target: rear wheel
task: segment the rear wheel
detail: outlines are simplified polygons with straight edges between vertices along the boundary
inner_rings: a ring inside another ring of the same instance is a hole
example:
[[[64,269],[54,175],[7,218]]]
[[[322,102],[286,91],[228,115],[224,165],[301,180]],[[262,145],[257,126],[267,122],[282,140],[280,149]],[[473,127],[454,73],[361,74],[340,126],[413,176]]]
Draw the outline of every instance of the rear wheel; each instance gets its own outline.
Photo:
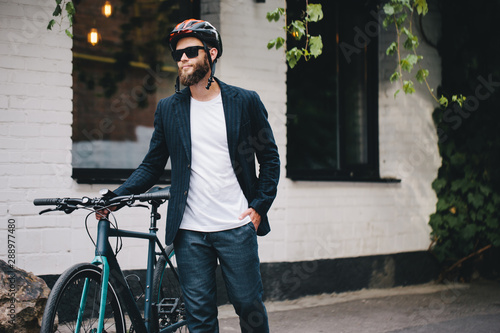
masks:
[[[42,321],[41,333],[66,332],[76,332],[79,324],[80,328],[79,332],[97,332],[98,325],[102,275],[100,267],[90,264],[77,264],[63,273],[57,281],[50,294],[45,309]],[[108,283],[107,300],[105,310],[105,314],[103,332],[110,333],[125,333],[125,320],[123,310],[118,300],[117,294],[112,285]],[[82,303],[82,295],[85,285],[87,285],[87,292],[85,298]],[[80,308],[82,314],[80,320],[77,320]]]
[[[184,302],[183,303],[182,293],[177,273],[174,267],[170,267],[165,257],[161,255],[156,265],[153,277],[152,301],[157,305],[153,313],[157,317],[152,320],[152,332],[156,332],[169,326],[173,330],[167,330],[170,332],[188,332],[186,324]],[[172,245],[165,250],[169,256],[170,261],[175,263],[175,257]]]

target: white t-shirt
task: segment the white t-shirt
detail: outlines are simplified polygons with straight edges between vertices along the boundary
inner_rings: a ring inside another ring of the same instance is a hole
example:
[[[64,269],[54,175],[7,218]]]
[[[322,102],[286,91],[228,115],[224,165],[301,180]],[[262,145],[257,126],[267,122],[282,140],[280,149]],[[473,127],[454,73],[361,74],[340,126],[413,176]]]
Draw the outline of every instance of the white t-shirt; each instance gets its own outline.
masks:
[[[239,216],[248,208],[248,202],[245,197],[238,182],[231,163],[228,149],[226,125],[221,94],[208,102],[202,102],[191,98],[190,116],[192,161],[191,166],[190,187],[187,200],[187,204],[180,227],[182,229],[204,232],[213,232],[236,228],[250,222],[248,215],[244,220],[239,220]]]

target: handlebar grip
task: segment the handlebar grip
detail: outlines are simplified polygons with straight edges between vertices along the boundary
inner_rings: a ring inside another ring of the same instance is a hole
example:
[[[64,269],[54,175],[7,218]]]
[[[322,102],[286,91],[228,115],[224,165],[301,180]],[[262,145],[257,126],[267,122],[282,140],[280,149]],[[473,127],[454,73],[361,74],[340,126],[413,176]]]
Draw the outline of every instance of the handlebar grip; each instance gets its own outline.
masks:
[[[35,200],[33,202],[35,206],[52,205],[57,205],[60,203],[60,199],[56,198],[41,198],[37,199],[33,199]]]
[[[145,193],[138,196],[139,201],[159,200],[166,200],[170,199],[170,188],[166,188],[155,192]]]

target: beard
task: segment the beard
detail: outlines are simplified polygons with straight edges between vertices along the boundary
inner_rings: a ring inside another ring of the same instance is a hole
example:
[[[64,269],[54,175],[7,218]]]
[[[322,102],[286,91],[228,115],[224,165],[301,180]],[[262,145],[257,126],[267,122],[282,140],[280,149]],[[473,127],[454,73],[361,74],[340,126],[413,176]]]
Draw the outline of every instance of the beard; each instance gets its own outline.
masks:
[[[187,74],[183,73],[182,69],[179,69],[178,72],[181,84],[188,87],[196,84],[202,79],[206,76],[210,69],[208,61],[206,57],[205,57],[203,61],[194,64],[193,70],[192,74]]]

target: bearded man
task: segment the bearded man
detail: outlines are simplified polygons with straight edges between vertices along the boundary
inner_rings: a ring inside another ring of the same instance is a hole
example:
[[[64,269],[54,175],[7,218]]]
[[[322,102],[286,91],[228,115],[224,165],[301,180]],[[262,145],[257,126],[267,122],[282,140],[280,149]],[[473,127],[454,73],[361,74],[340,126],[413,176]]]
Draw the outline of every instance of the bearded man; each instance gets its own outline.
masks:
[[[270,230],[267,214],[276,195],[280,169],[279,155],[265,107],[256,92],[228,85],[214,77],[215,65],[222,52],[222,43],[218,31],[207,21],[190,19],[178,24],[170,34],[169,39],[172,55],[178,66],[178,77],[175,94],[159,101],[155,115],[154,129],[148,153],[141,164],[123,185],[114,191],[117,195],[144,193],[155,184],[163,172],[168,159],[171,158],[171,198],[169,202],[166,229],[166,244],[174,244],[190,333],[218,332],[215,271],[219,261],[229,299],[240,319],[241,332],[269,332],[267,313],[262,299],[263,293],[258,252],[257,235],[266,235]],[[256,158],[259,164],[259,175],[256,174]],[[179,90],[179,80],[186,88]]]

